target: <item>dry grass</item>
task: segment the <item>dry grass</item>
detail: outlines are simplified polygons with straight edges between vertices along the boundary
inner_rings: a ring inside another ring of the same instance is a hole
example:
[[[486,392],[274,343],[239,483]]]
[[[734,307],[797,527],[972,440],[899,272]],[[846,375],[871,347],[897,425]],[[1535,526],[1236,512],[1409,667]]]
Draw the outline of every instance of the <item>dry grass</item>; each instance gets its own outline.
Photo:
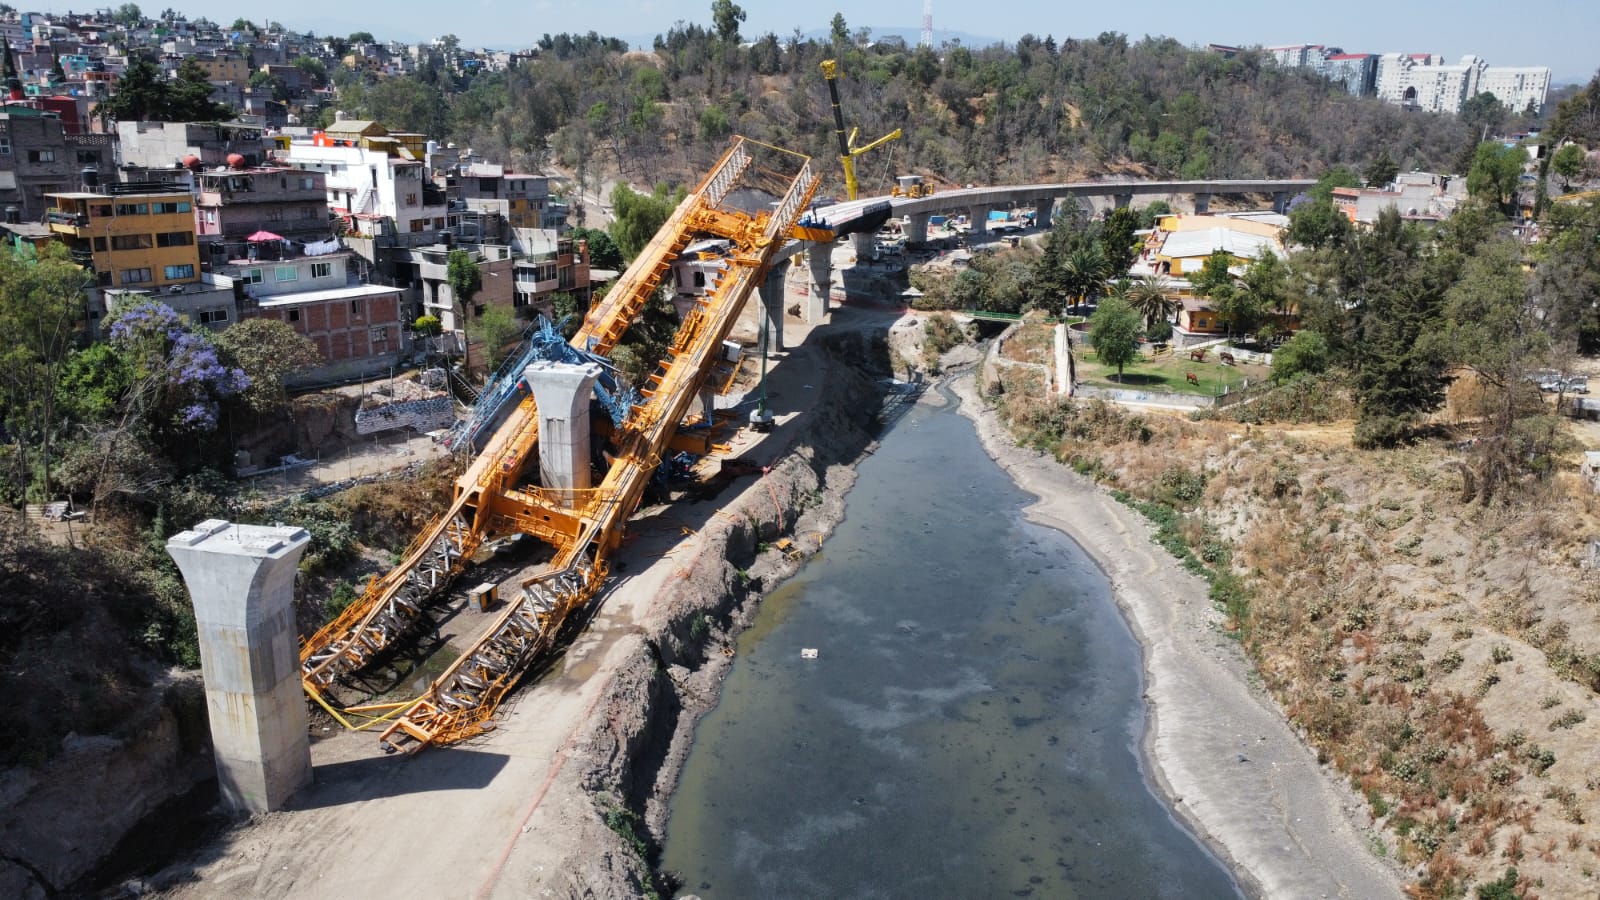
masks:
[[[1373,820],[1395,833],[1399,857],[1420,872],[1412,896],[1459,896],[1464,886],[1500,877],[1508,860],[1552,897],[1593,891],[1579,870],[1600,855],[1600,839],[1586,844],[1575,827],[1600,817],[1600,729],[1600,584],[1583,568],[1589,536],[1600,534],[1600,500],[1570,471],[1523,485],[1508,500],[1488,506],[1462,504],[1454,454],[1439,443],[1370,454],[1349,449],[1341,427],[1289,430],[1145,417],[1085,405],[1070,409],[1013,403],[1035,429],[1047,424],[1058,458],[1092,464],[1097,477],[1143,499],[1161,499],[1172,470],[1204,474],[1204,487],[1180,530],[1197,556],[1217,542],[1253,588],[1245,645],[1266,684],[1323,759],[1340,768],[1373,804]],[[1452,402],[1466,410],[1473,400],[1464,387]]]

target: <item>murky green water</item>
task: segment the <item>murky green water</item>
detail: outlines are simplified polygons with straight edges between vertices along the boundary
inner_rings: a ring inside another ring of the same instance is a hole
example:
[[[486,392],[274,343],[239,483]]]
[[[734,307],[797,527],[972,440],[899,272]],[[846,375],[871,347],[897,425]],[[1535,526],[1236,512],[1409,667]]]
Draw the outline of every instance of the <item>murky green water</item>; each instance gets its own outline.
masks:
[[[862,467],[843,522],[818,558],[770,598],[742,639],[718,707],[702,721],[672,804],[663,866],[684,877],[683,893],[712,898],[1236,897],[1240,892],[1226,869],[1176,820],[1147,783],[1136,748],[1144,715],[1139,649],[1116,609],[1106,579],[1079,548],[1060,533],[1025,522],[1019,511],[1029,500],[984,453],[969,422],[952,409],[918,409],[906,416]],[[817,648],[817,659],[802,659],[801,648]]]

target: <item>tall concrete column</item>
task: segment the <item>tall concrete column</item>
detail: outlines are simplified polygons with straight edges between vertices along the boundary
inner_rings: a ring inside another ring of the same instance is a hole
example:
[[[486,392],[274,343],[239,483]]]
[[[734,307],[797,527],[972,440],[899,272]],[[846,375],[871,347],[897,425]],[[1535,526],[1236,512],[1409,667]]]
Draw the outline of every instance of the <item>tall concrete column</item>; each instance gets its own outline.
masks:
[[[1209,212],[1209,206],[1210,194],[1206,193],[1196,193],[1194,196],[1194,214],[1205,214]]]
[[[784,261],[771,267],[766,278],[758,288],[763,313],[761,327],[768,330],[769,348],[775,352],[781,352],[784,348],[783,340],[784,310],[786,275],[791,263]]]
[[[1053,209],[1055,202],[1053,198],[1044,197],[1038,199],[1035,204],[1035,224],[1037,228],[1049,230],[1053,227]]]
[[[906,238],[908,243],[925,243],[928,239],[929,214],[912,214],[908,216],[905,231]]]
[[[971,206],[968,211],[970,234],[973,239],[986,234],[988,230],[987,218],[992,206]]]
[[[851,235],[853,248],[858,260],[872,260],[877,236],[873,233],[858,232]]]
[[[1273,205],[1274,212],[1281,214],[1286,212],[1289,199],[1289,195],[1287,191],[1279,191],[1274,194]]]
[[[301,684],[293,594],[296,567],[310,539],[304,528],[237,525],[213,518],[171,537],[167,546],[187,585],[195,611],[206,697],[222,802],[235,811],[251,814],[281,809],[296,790],[310,782],[312,773],[307,718]]]
[[[831,291],[832,244],[810,243],[806,250],[809,274],[807,301],[804,307],[804,321],[808,324],[821,324],[827,316]]]
[[[539,419],[539,447],[541,482],[544,487],[557,490],[581,490],[591,488],[590,446],[591,442],[590,409],[595,381],[601,373],[601,366],[593,363],[579,364],[539,361],[528,366],[524,373],[536,403]]]
[[[1115,209],[1124,209],[1131,205],[1133,194],[1129,193],[1117,194],[1113,196],[1114,206]]]

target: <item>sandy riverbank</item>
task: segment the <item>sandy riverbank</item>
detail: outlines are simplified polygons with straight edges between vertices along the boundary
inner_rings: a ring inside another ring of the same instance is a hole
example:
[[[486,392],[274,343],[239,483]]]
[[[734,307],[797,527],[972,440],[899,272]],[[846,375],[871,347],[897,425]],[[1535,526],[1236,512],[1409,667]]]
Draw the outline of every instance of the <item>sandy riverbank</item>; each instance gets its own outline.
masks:
[[[1068,534],[1094,557],[1109,577],[1122,610],[1145,650],[1145,697],[1151,708],[1142,748],[1153,779],[1185,821],[1225,859],[1252,894],[1269,898],[1376,898],[1401,896],[1401,875],[1392,864],[1374,855],[1366,832],[1367,806],[1335,773],[1321,766],[1262,689],[1236,643],[1222,631],[1223,616],[1208,599],[1206,582],[1187,572],[1154,542],[1149,523],[1088,480],[1041,453],[1017,447],[977,397],[971,375],[956,381],[962,412],[974,421],[985,448],[1022,488],[1040,497],[1026,512],[1030,519]]]

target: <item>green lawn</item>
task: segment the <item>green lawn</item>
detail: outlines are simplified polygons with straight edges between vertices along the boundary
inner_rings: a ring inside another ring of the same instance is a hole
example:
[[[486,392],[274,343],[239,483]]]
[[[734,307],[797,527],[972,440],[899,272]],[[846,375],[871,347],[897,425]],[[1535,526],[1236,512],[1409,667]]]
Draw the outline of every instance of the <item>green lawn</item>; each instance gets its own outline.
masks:
[[[1247,379],[1252,385],[1268,379],[1270,367],[1246,365],[1229,366],[1221,364],[1214,349],[1208,354],[1205,362],[1196,362],[1180,351],[1154,359],[1142,357],[1124,368],[1123,378],[1119,380],[1115,369],[1100,364],[1091,346],[1085,344],[1074,347],[1077,378],[1083,383],[1094,386],[1216,396],[1226,387],[1230,390],[1239,390]],[[1186,373],[1195,373],[1199,382],[1198,386],[1188,383]]]

